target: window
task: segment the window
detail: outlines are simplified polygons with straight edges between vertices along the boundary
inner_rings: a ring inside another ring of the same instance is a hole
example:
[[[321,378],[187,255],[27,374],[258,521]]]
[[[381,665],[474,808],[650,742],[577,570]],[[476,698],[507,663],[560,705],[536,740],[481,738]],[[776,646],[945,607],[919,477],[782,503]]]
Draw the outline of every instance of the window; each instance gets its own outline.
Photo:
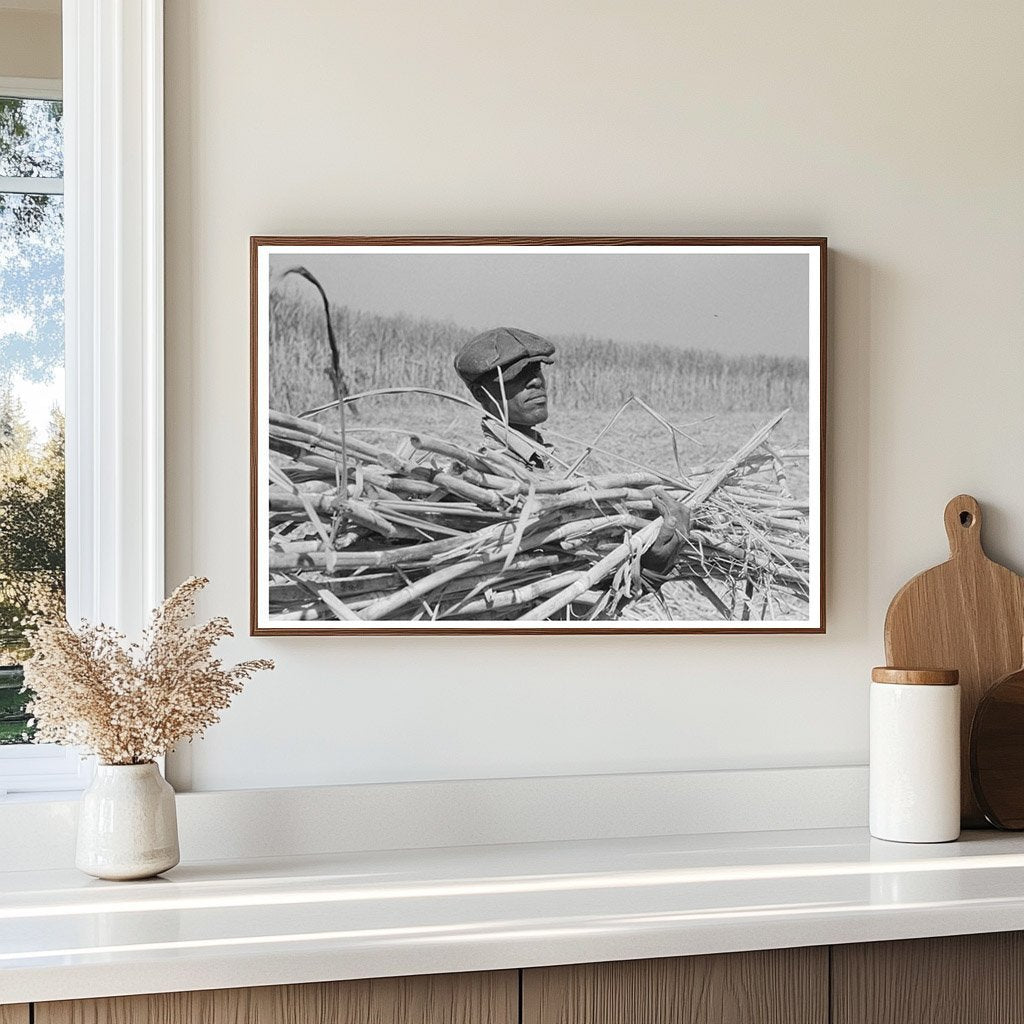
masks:
[[[64,595],[63,286],[63,152],[61,100],[0,95],[0,745],[30,739],[31,728],[24,713],[19,662],[29,653],[24,620],[42,601],[62,603]]]
[[[18,664],[29,652],[24,626],[26,616],[42,602],[63,604],[65,576],[63,378],[63,162],[62,101],[53,99],[0,94],[0,745],[30,739],[31,728],[24,713]]]
[[[63,198],[52,160],[44,173],[2,173],[4,186],[13,178],[33,178],[13,189],[0,188],[6,195],[57,196],[44,204],[64,211],[64,343],[66,410],[66,538],[65,591],[69,618],[105,622],[137,636],[148,611],[163,597],[163,127],[162,0],[63,0]],[[21,743],[0,745],[0,794],[58,793],[83,787],[92,767],[72,750]],[[0,80],[0,97],[61,101],[61,83]]]
[[[0,769],[5,787],[27,788],[24,775],[40,778],[42,768],[63,777],[62,784],[75,785],[80,774],[72,755],[50,746],[25,746],[32,738],[20,663],[31,651],[25,628],[26,617],[42,606],[63,607],[65,586],[64,427],[64,266],[63,107],[57,82],[0,82]]]

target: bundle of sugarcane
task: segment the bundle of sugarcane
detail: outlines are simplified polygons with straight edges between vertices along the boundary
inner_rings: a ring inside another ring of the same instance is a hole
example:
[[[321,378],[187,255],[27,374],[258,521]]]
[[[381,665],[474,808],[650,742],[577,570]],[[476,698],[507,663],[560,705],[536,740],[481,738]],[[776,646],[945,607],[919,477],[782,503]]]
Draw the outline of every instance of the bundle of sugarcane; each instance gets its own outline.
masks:
[[[785,463],[808,455],[772,446],[770,436],[785,412],[763,425],[723,463],[690,467],[670,475],[632,464],[626,472],[585,475],[581,460],[556,472],[537,472],[499,448],[474,448],[450,439],[392,428],[388,435],[405,434],[396,451],[354,437],[352,431],[333,432],[315,418],[320,409],[299,417],[270,411],[269,564],[270,614],[275,620],[416,621],[607,619],[623,617],[687,617],[666,607],[666,596],[683,588],[705,604],[699,618],[793,618],[809,594],[809,527],[807,502],[793,499],[786,482]],[[644,569],[643,555],[662,533],[663,512],[675,502],[689,509],[689,523],[675,564],[666,576]],[[365,396],[339,398],[338,409]],[[435,394],[426,389],[388,389]]]

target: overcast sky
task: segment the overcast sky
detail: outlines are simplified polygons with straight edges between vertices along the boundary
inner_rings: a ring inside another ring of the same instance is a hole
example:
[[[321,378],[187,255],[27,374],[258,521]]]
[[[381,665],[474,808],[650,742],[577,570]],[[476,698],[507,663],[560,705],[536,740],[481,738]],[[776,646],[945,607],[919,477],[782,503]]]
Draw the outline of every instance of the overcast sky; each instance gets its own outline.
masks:
[[[417,254],[400,251],[379,255],[346,252],[342,249],[328,254],[270,255],[272,280],[291,266],[305,265],[322,283],[333,303],[383,314],[404,313],[448,321],[481,330],[497,326],[516,326],[541,334],[584,334],[628,343],[653,342],[668,346],[707,348],[726,354],[808,355],[808,256],[790,253],[751,254],[747,253],[709,254],[677,249],[655,254],[514,253],[507,255],[485,255],[471,251],[455,254]],[[289,290],[311,286],[290,277]]]

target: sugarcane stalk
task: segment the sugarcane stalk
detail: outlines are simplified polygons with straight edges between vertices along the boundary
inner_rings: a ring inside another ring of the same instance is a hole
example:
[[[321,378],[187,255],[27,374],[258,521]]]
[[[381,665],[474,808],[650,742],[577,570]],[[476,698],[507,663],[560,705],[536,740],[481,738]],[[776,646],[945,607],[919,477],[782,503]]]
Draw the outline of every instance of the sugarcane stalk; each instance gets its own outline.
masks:
[[[541,620],[548,619],[571,603],[575,597],[599,583],[619,565],[628,558],[641,555],[655,541],[664,519],[658,517],[650,522],[643,528],[630,536],[612,552],[600,560],[577,580],[560,592],[538,606],[519,616],[519,620]]]
[[[458,602],[446,608],[442,617],[451,617],[457,615],[472,615],[529,604],[541,597],[575,582],[586,574],[580,571],[575,571],[552,576],[525,586],[515,587],[509,590],[495,592],[486,597]]]
[[[725,539],[701,534],[697,531],[691,531],[691,539],[700,541],[713,553],[720,553],[729,557],[741,564],[749,558],[758,569],[766,570],[770,569],[775,576],[804,586],[808,586],[808,575],[788,566],[775,566],[766,552],[756,551],[748,551]]]
[[[540,499],[539,505],[546,511],[551,511],[602,502],[641,502],[651,507],[651,495],[642,491],[625,487],[620,488],[593,490],[589,488],[580,488],[560,496]]]
[[[722,482],[749,454],[761,445],[771,432],[787,414],[789,410],[785,410],[762,427],[707,479],[699,485],[696,490],[683,501],[692,511],[698,508]]]
[[[482,554],[471,560],[463,561],[436,571],[407,586],[397,593],[378,599],[362,610],[361,618],[371,621],[387,618],[406,605],[414,601],[421,600],[434,590],[466,573],[475,566],[487,560],[487,556]]]
[[[302,569],[334,570],[367,567],[387,567],[424,561],[439,553],[448,551],[464,544],[464,538],[460,537],[413,545],[390,548],[379,548],[371,551],[307,552],[269,552],[269,567],[271,571],[280,571]]]
[[[766,441],[781,416],[768,423],[724,462],[679,472],[698,486],[688,486],[625,458],[632,471],[552,480],[532,473],[496,451],[475,452],[457,442],[408,431],[391,431],[407,439],[398,455],[350,436],[345,441],[318,423],[271,412],[271,447],[290,459],[271,464],[270,512],[271,602],[274,618],[374,616],[396,617],[405,607],[412,618],[505,618],[563,599],[553,617],[586,600],[596,615],[638,592],[628,555],[606,571],[601,567],[652,527],[653,504],[647,488],[667,482],[675,498],[697,507],[687,547],[670,580],[683,580],[695,571],[694,587],[721,612],[721,600],[708,583],[717,579],[743,591],[741,614],[752,615],[759,590],[765,595],[761,614],[789,614],[789,605],[775,598],[780,587],[804,601],[809,590],[808,504],[785,494],[788,482],[779,466],[800,453],[779,450]],[[344,446],[356,465],[354,483],[339,488],[337,455]],[[341,511],[355,528],[332,537],[334,550],[325,550],[324,523],[330,514],[336,534]],[[313,482],[334,478],[335,489],[319,492]],[[327,592],[346,609],[332,608],[319,591]],[[586,589],[566,600],[563,593],[579,583]],[[308,519],[322,536],[319,543],[308,536]],[[292,574],[287,582],[274,582],[278,573]],[[585,581],[596,570],[601,577],[596,584]],[[452,462],[447,467],[430,455]]]
[[[784,462],[780,451],[766,442],[764,446],[765,450],[771,455],[776,479],[779,488],[783,495],[787,497],[791,497],[791,493],[789,487]]]
[[[341,452],[342,442],[340,436],[330,432],[323,425],[308,421],[271,409],[268,415],[268,432],[270,437],[310,444],[324,449]],[[378,447],[352,437],[347,437],[345,443],[350,453],[354,453],[377,459],[387,457],[396,458]]]
[[[413,434],[409,439],[414,449],[441,455],[451,458],[478,472],[487,474],[493,473],[494,467],[486,458],[485,454],[473,452],[460,445],[428,436]]]
[[[341,620],[356,621],[362,621],[361,616],[347,606],[328,589],[322,587],[318,592],[321,599],[328,608]]]
[[[452,494],[475,501],[479,505],[490,508],[500,508],[506,504],[496,492],[478,487],[448,473],[438,472],[432,476],[431,482],[438,487]]]
[[[537,573],[555,567],[566,569],[580,567],[582,561],[573,554],[560,552],[540,555],[521,554],[516,557],[510,570],[499,569],[496,573],[491,562],[476,567],[459,580],[442,588],[437,597],[440,601],[452,593],[462,594],[462,600],[468,600],[488,591],[499,589],[518,579],[523,584],[534,581]]]
[[[386,618],[405,605],[423,598],[433,591],[464,574],[475,566],[494,562],[504,558],[511,544],[510,540],[496,549],[486,550],[479,548],[473,552],[464,554],[456,564],[443,567],[418,580],[398,593],[382,599],[363,611],[361,616],[366,619],[377,619]],[[589,533],[595,528],[611,528],[624,525],[632,518],[627,516],[603,518],[599,523],[593,519],[585,526],[579,523],[565,524],[550,530],[543,530],[523,538],[519,549],[524,551],[543,546],[571,535],[581,529]]]
[[[452,537],[466,537],[469,533],[464,529],[456,529],[446,525],[426,519],[421,516],[411,516],[386,508],[377,507],[376,511],[384,520],[427,533],[436,534]]]
[[[517,519],[515,530],[511,544],[503,565],[503,570],[508,571],[521,545],[525,531],[536,507],[536,496],[532,485]]]
[[[302,277],[309,282],[318,290],[323,303],[331,362],[328,374],[333,384],[339,419],[341,438],[341,469],[340,478],[337,482],[340,489],[341,481],[348,482],[348,450],[346,433],[345,394],[347,390],[342,373],[339,348],[333,327],[328,297],[319,280],[306,268],[302,266],[288,269],[285,274],[295,274]]]

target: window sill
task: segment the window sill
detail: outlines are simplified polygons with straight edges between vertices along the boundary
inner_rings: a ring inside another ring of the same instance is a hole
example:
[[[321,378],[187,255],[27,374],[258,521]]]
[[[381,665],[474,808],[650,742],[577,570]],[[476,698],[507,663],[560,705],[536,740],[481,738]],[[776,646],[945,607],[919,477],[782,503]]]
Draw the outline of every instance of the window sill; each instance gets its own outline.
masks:
[[[81,790],[25,792],[7,792],[0,787],[0,802],[5,805],[68,802],[77,801],[81,794]]]

